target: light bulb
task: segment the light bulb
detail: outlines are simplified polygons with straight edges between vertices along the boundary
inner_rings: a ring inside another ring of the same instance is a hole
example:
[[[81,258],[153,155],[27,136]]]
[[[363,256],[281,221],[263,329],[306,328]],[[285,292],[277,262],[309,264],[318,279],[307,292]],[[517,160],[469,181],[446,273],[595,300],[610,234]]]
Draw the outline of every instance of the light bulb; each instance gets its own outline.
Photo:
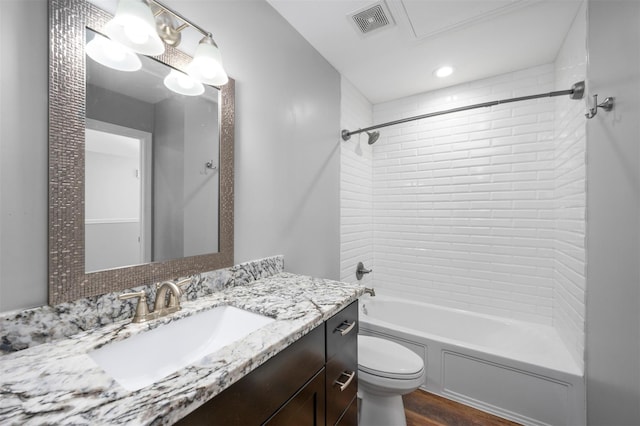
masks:
[[[174,69],[173,68],[164,80],[164,84],[167,88],[176,93],[188,96],[197,96],[202,94],[205,90],[204,86],[199,82],[195,80],[188,75]]]
[[[131,49],[138,53],[153,56],[162,54],[164,51],[164,44],[158,35],[154,16],[148,4],[141,0],[119,0],[115,15],[110,21],[105,24],[104,29],[105,34],[110,38]]]
[[[203,60],[198,63],[199,72],[204,79],[212,79],[218,73],[216,72],[217,64],[213,61]]]
[[[149,40],[149,35],[144,29],[134,25],[127,25],[124,29],[124,33],[133,43],[141,45],[145,43]]]
[[[221,56],[217,46],[209,34],[201,40],[195,52],[193,60],[187,67],[187,73],[196,80],[202,83],[217,86],[225,85],[228,81],[228,78],[223,68]]]
[[[108,42],[102,44],[102,48],[106,56],[111,60],[115,62],[121,62],[126,57],[126,52],[122,46],[114,42]]]
[[[136,71],[141,69],[142,65],[138,56],[131,50],[99,34],[95,34],[92,40],[89,41],[85,47],[85,52],[90,58],[104,66],[121,71]]]
[[[194,87],[195,83],[193,79],[186,75],[180,72],[177,78],[177,81],[180,86],[181,87],[185,89],[190,89]]]

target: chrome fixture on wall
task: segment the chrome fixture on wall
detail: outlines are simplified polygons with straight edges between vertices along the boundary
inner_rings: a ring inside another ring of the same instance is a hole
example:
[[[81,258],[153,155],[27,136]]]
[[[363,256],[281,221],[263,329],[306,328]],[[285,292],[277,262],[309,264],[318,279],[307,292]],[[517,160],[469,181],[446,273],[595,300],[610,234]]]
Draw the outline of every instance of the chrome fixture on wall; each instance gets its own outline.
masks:
[[[594,107],[590,108],[589,110],[585,115],[586,119],[591,119],[597,115],[598,108],[602,108],[603,110],[608,112],[612,110],[614,105],[614,97],[607,97],[604,101],[599,104],[598,105],[597,94],[593,94],[594,103]]]
[[[348,141],[352,135],[366,132],[369,136],[369,144],[374,143],[377,139],[378,134],[372,141],[372,137],[369,131],[384,127],[436,116],[479,108],[495,106],[501,104],[541,98],[546,97],[552,97],[568,95],[571,99],[578,100],[583,98],[585,87],[584,80],[574,84],[571,89],[546,93],[505,99],[466,106],[410,117],[376,125],[352,131],[346,129],[342,130],[341,134],[343,141]],[[379,132],[373,132],[376,134]]]
[[[173,69],[164,80],[165,86],[174,92],[189,96],[197,96],[204,92],[203,84],[222,86],[228,82],[228,76],[222,64],[222,59],[217,45],[213,39],[212,34],[156,0],[119,0],[114,17],[104,26],[103,31],[109,38],[97,36],[87,44],[87,52],[90,57],[103,65],[123,71],[136,71],[141,68],[136,53],[152,56],[162,55],[165,51],[165,44],[176,48],[182,40],[181,32],[186,28],[192,28],[204,35],[196,48],[192,61],[186,66],[185,72]]]
[[[356,272],[356,276],[357,280],[361,280],[364,275],[372,272],[372,270],[370,269],[366,269],[363,264],[362,262],[358,262]]]
[[[371,145],[375,143],[378,139],[380,135],[381,134],[377,131],[373,131],[375,132],[366,132],[368,136],[368,144]]]

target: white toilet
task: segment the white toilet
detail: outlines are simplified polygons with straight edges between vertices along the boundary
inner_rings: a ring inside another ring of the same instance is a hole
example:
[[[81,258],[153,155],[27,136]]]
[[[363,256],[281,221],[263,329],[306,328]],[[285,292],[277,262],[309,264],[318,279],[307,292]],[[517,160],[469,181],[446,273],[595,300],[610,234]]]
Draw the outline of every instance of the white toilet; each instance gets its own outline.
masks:
[[[422,358],[410,350],[394,342],[380,338],[368,336],[358,335],[358,395],[361,399],[359,426],[406,426],[402,396],[415,390],[424,383],[425,375],[424,364]]]

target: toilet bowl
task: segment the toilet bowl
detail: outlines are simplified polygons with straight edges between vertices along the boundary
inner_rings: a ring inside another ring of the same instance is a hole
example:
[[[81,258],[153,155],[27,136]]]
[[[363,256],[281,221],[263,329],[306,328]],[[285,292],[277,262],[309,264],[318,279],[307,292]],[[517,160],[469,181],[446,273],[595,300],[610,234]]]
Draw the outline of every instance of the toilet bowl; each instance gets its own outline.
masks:
[[[361,400],[359,412],[359,426],[406,426],[406,421],[402,399],[402,395],[412,392],[424,383],[425,375],[424,364],[422,358],[410,350],[394,342],[380,338],[368,336],[358,335],[358,396]]]

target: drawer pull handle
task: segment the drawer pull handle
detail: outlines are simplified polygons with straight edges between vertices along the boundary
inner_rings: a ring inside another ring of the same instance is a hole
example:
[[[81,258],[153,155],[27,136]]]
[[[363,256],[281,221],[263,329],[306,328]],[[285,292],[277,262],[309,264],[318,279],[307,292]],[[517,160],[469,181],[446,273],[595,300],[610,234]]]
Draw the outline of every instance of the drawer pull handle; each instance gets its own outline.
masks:
[[[345,320],[342,324],[335,329],[334,332],[340,332],[341,336],[345,336],[347,334],[355,327],[356,323],[356,321],[351,322],[353,323],[347,323],[349,322]]]
[[[350,384],[353,380],[356,374],[356,370],[352,372],[342,372],[340,376],[341,377],[346,376],[348,377],[346,381],[344,382],[339,381],[337,378],[334,384],[339,386],[341,392],[343,392]]]

